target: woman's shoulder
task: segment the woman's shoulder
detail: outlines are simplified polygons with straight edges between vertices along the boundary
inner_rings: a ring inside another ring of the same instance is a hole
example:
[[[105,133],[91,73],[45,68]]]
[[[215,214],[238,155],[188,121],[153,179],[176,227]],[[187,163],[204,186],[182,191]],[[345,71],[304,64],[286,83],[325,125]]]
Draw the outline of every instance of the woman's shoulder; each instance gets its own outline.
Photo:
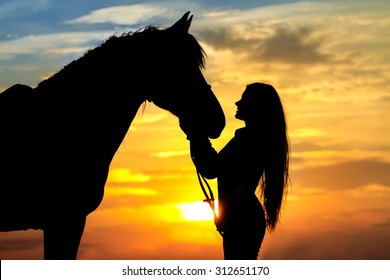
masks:
[[[257,143],[259,146],[262,141],[263,143],[263,138],[261,134],[261,132],[252,130],[245,127],[243,128],[237,129],[235,133],[235,138],[239,141],[244,141],[248,143]]]
[[[237,137],[244,136],[248,134],[248,129],[244,127],[242,128],[240,128],[235,131],[235,136]]]
[[[259,154],[263,151],[265,147],[264,138],[259,132],[255,131],[245,128],[241,128],[236,130],[235,137],[235,141],[237,145],[241,146],[242,152],[246,153],[253,154],[253,156],[259,156]]]

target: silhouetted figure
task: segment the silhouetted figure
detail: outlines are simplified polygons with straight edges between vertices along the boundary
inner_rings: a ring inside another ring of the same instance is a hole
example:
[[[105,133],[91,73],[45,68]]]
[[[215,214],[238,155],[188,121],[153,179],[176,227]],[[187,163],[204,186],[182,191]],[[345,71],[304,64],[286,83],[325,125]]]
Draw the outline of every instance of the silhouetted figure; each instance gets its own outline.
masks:
[[[236,118],[245,122],[245,127],[237,130],[232,140],[218,153],[213,148],[208,138],[203,135],[201,131],[196,131],[196,126],[181,122],[181,126],[190,141],[191,155],[199,173],[208,178],[218,178],[218,190],[219,216],[216,222],[217,228],[223,235],[224,259],[257,259],[259,251],[266,229],[273,230],[279,220],[281,204],[285,194],[288,181],[289,157],[289,148],[284,111],[279,97],[275,89],[270,85],[259,83],[255,83],[247,86],[240,101],[236,102],[237,108]],[[256,190],[259,185],[261,203],[256,194]]]
[[[194,37],[188,33],[192,18],[188,12],[170,28],[160,29],[151,26],[139,31],[111,37],[100,46],[89,51],[79,59],[72,62],[55,75],[42,82],[34,89],[18,84],[0,94],[0,231],[39,229],[44,230],[44,259],[71,259],[76,258],[87,215],[96,209],[102,200],[110,163],[127,132],[141,104],[150,101],[174,114],[179,120],[197,125],[207,137],[214,138],[219,136],[225,125],[223,110],[203,76],[204,52]]]

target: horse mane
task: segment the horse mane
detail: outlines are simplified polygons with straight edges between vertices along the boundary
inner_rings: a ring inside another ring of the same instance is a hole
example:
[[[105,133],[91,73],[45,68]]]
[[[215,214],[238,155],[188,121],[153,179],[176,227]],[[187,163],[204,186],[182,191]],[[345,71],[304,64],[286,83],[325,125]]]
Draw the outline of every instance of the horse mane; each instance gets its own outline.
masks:
[[[129,53],[133,56],[133,60],[142,59],[136,56],[141,52],[145,51],[145,48],[157,48],[155,39],[159,36],[167,36],[167,39],[172,41],[177,39],[177,44],[181,44],[182,54],[187,56],[191,61],[195,61],[200,69],[205,69],[205,63],[206,53],[193,35],[188,33],[182,34],[177,34],[173,31],[169,31],[169,29],[163,29],[150,25],[135,31],[131,31],[120,34],[115,34],[111,36],[96,47],[88,50],[79,58],[66,65],[58,72],[46,80],[40,82],[37,86],[46,85],[59,79],[72,75],[78,76],[81,70],[85,76],[85,70],[90,69],[95,70],[105,63],[109,63],[114,58],[121,54]],[[163,51],[168,52],[169,50],[163,48]],[[172,57],[172,53],[168,55]]]

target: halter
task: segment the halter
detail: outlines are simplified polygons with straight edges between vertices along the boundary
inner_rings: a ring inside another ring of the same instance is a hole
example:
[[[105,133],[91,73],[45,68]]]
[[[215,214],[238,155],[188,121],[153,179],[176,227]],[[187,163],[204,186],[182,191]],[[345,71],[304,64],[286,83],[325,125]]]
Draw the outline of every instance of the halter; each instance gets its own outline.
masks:
[[[191,157],[193,161],[194,165],[196,169],[198,181],[202,190],[202,191],[204,194],[206,199],[203,200],[203,202],[207,202],[209,205],[213,213],[214,218],[214,222],[216,226],[217,230],[220,234],[222,236],[223,236],[223,232],[219,229],[217,222],[218,221],[218,217],[215,210],[215,199],[211,188],[206,179],[198,170],[195,165],[193,157]],[[205,184],[207,188],[207,191],[204,185]]]

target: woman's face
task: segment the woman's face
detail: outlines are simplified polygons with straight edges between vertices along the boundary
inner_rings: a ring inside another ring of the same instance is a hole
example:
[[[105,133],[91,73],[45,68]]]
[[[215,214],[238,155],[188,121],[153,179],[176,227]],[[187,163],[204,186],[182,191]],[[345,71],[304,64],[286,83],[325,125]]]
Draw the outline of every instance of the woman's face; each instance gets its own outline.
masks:
[[[235,117],[235,118],[240,120],[247,121],[252,115],[253,117],[253,113],[256,109],[256,103],[253,97],[252,99],[251,97],[252,94],[246,90],[247,91],[244,91],[240,100],[235,103],[237,107],[237,111]]]

